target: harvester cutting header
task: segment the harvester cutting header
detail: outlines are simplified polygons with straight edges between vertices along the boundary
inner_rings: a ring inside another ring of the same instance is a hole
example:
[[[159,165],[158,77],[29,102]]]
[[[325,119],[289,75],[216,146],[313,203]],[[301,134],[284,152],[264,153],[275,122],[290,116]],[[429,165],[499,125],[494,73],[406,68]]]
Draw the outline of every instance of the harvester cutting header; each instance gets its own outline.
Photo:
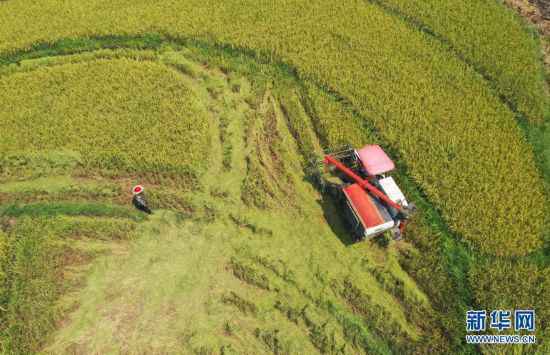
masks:
[[[408,202],[392,177],[384,175],[395,169],[394,163],[378,145],[367,145],[360,149],[346,148],[337,152],[326,154],[322,160],[323,165],[328,166],[329,176],[320,172],[317,176],[322,192],[328,192],[340,206],[349,225],[351,234],[357,239],[368,239],[379,235],[387,231],[391,231],[395,239],[400,239],[411,214],[415,209],[414,204]]]

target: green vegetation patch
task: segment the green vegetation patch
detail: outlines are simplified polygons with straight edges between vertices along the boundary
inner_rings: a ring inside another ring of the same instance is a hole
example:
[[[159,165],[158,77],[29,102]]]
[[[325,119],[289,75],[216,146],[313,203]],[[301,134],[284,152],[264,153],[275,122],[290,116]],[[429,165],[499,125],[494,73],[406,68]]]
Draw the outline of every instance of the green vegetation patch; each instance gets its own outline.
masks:
[[[117,205],[113,205],[89,202],[52,202],[48,203],[15,204],[2,206],[0,209],[0,216],[12,217],[29,216],[44,216],[48,217],[60,215],[79,216],[102,216],[124,218],[129,218],[137,220],[142,220],[144,216],[131,207],[125,207]]]
[[[60,175],[58,176],[42,177],[37,179],[16,181],[11,181],[0,185],[0,193],[9,194],[23,194],[31,196],[38,194],[58,194],[75,193],[88,194],[94,196],[111,197],[116,196],[119,192],[118,186],[102,182],[102,183],[92,180],[84,180],[80,181],[67,175]]]
[[[127,68],[123,75],[130,83],[120,87],[129,93],[117,93],[119,75],[104,80],[111,85],[107,108],[128,107],[112,100],[125,99],[153,117],[166,117],[161,97],[146,98],[149,108],[140,107],[142,93],[131,89],[145,81],[150,93],[156,88],[169,91],[167,112],[178,113],[180,109],[169,105],[185,86],[195,102],[205,102],[214,119],[206,129],[210,150],[184,157],[157,145],[144,153],[119,151],[117,127],[96,143],[91,137],[85,150],[66,137],[52,135],[55,144],[37,140],[48,149],[64,148],[79,152],[65,165],[54,159],[40,166],[41,153],[31,151],[34,160],[28,161],[15,141],[8,141],[7,153],[14,156],[2,171],[5,182],[21,174],[26,178],[64,174],[75,166],[135,175],[173,173],[209,171],[204,178],[205,191],[173,192],[165,186],[151,188],[150,200],[159,206],[184,208],[193,221],[182,225],[173,214],[157,211],[140,231],[131,256],[102,259],[88,277],[89,285],[75,297],[84,302],[56,334],[47,351],[64,352],[116,351],[120,344],[136,352],[185,350],[189,352],[294,352],[389,353],[393,350],[448,353],[463,348],[463,306],[472,305],[467,277],[491,286],[490,280],[479,277],[485,263],[469,272],[471,254],[442,227],[442,220],[409,179],[403,178],[415,193],[413,199],[425,203],[406,238],[416,245],[390,243],[386,251],[369,242],[350,246],[345,229],[329,201],[321,201],[300,170],[303,157],[327,144],[384,142],[400,167],[404,166],[453,227],[485,252],[522,255],[539,247],[543,196],[529,146],[521,137],[511,114],[470,69],[371,7],[351,6],[345,2],[334,10],[350,14],[350,23],[361,29],[356,31],[345,21],[339,22],[336,33],[321,37],[339,40],[319,49],[306,32],[281,39],[275,35],[266,42],[255,32],[239,37],[248,22],[231,22],[227,33],[213,33],[239,45],[240,49],[204,45],[177,53],[166,47],[156,54],[128,51],[128,56],[109,53],[23,62],[23,68],[0,77],[0,83],[27,85],[24,79],[57,77],[52,83],[72,82],[74,87],[47,96],[48,88],[34,83],[40,91],[16,90],[30,102],[43,101],[56,107],[54,98],[75,96],[91,108],[101,95],[87,102],[72,69],[90,86],[95,85],[85,71],[114,73],[120,65],[146,71],[146,76]],[[102,216],[106,226],[124,229],[126,225],[112,222],[117,218],[142,220],[137,211],[108,204],[76,201],[3,206],[1,212],[8,224],[25,216],[52,218],[65,227],[52,228],[55,234],[93,236],[102,230],[84,217],[80,222],[66,216]],[[303,86],[281,84],[267,78],[279,70],[295,81],[295,69],[277,61],[279,56],[266,56],[262,46],[277,40],[277,54],[296,65],[300,78],[314,79]],[[245,10],[259,11],[281,32],[293,12],[275,22],[279,9],[255,6]],[[397,37],[404,47],[383,43],[381,56],[365,39],[383,37],[385,32]],[[8,193],[34,190],[31,180],[6,183]],[[272,204],[241,203],[244,189],[260,201],[277,201]],[[303,21],[322,34],[316,15],[308,14]],[[177,129],[177,137],[157,137],[169,146],[189,132]],[[213,12],[212,23],[227,23],[226,12]],[[51,134],[33,113],[28,118],[45,134]],[[519,278],[503,278],[501,294]],[[37,112],[54,122],[44,104]],[[93,148],[104,142],[115,154]],[[262,72],[245,80],[237,78],[247,72]],[[485,305],[486,296],[475,294],[475,302]],[[542,272],[530,264],[520,272]],[[36,348],[35,338],[27,338],[24,345]],[[230,73],[241,60],[241,74]],[[307,50],[326,55],[308,58]],[[208,65],[212,56],[221,71]],[[68,104],[63,112],[80,112]],[[11,101],[20,110],[23,99]],[[106,117],[106,112],[96,111],[93,116]],[[545,300],[543,287],[535,293]],[[421,64],[429,56],[435,63]],[[36,162],[40,173],[31,173]],[[165,74],[150,78],[157,70]],[[178,149],[200,149],[184,145]],[[328,58],[318,66],[319,57]],[[9,113],[4,118],[12,126]]]
[[[81,162],[81,157],[79,153],[74,151],[61,150],[39,151],[23,151],[9,151],[3,152],[0,156],[0,179],[5,182],[12,180],[29,179],[66,174],[74,170]],[[3,184],[3,190],[10,189]]]
[[[31,353],[44,341],[45,337],[55,326],[56,312],[55,303],[59,294],[57,267],[60,262],[60,251],[54,247],[54,238],[52,234],[40,227],[39,221],[28,218],[20,221],[16,232],[5,235],[0,232],[3,244],[1,268],[2,276],[0,288],[0,301],[2,309],[0,316],[0,350],[5,353]]]
[[[110,252],[113,239],[129,238],[135,227],[135,222],[111,218],[96,218],[57,216],[21,216],[6,232],[0,231],[0,352],[10,354],[29,354],[38,351],[47,340],[50,333],[56,328],[66,309],[59,301],[62,295],[82,283],[84,274],[78,269],[79,264],[87,264],[96,254]],[[78,242],[83,238],[95,238],[103,240],[103,245],[91,242],[83,244]]]

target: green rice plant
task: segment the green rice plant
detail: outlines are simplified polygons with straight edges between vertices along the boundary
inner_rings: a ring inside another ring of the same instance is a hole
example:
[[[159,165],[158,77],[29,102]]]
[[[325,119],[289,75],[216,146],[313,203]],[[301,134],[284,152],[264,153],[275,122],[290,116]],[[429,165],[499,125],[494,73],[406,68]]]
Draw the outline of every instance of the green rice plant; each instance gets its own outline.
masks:
[[[4,251],[7,257],[3,257],[1,267],[3,277],[0,297],[2,309],[0,313],[0,323],[2,327],[0,333],[0,349],[3,353],[24,354],[32,353],[38,350],[43,343],[47,334],[55,327],[55,321],[58,314],[55,303],[59,294],[57,269],[60,262],[60,256],[59,249],[55,247],[52,234],[45,229],[40,228],[40,221],[32,218],[24,218],[19,221],[15,230],[10,233],[4,241]]]
[[[224,303],[233,305],[236,307],[242,312],[246,314],[250,314],[255,315],[258,310],[256,305],[252,302],[240,296],[233,291],[223,297],[222,300]]]
[[[323,353],[341,353],[345,354],[350,352],[350,346],[346,344],[341,328],[338,325],[336,321],[322,317],[310,307],[306,305],[299,310],[292,310],[292,308],[287,306],[287,314],[298,313],[303,318],[304,322],[310,331],[310,336],[314,345]]]
[[[408,225],[408,237],[415,245],[414,249],[405,250],[399,261],[403,268],[426,293],[432,307],[436,313],[436,318],[434,322],[431,312],[425,312],[424,317],[420,317],[420,321],[427,321],[434,329],[442,328],[449,332],[445,339],[450,343],[446,346],[452,349],[458,349],[463,347],[462,340],[465,334],[463,318],[468,306],[472,301],[468,279],[468,269],[464,264],[469,265],[463,260],[468,256],[457,241],[451,240],[449,235],[442,235],[441,231],[429,226],[431,221],[422,215],[417,215],[414,221]],[[433,344],[445,344],[445,341],[438,341],[434,339]],[[443,353],[449,351],[443,346],[438,352]],[[430,333],[435,337],[439,335],[437,330]],[[412,313],[418,313],[417,309]]]
[[[231,268],[235,277],[251,285],[264,289],[269,290],[270,288],[270,281],[266,274],[261,271],[258,267],[251,263],[246,261],[240,260],[234,256],[231,261]]]
[[[3,353],[18,354],[27,354],[37,352],[47,339],[49,332],[56,327],[63,310],[59,300],[64,292],[71,289],[71,281],[65,273],[61,272],[63,267],[70,263],[74,256],[78,260],[81,245],[75,240],[63,240],[62,238],[75,237],[79,239],[83,237],[107,241],[114,239],[128,238],[135,229],[136,222],[112,218],[93,218],[58,216],[54,217],[34,216],[20,216],[15,223],[10,226],[7,233],[0,231],[0,348]],[[93,244],[90,244],[84,251],[93,252]]]
[[[66,175],[53,175],[48,177],[41,177],[29,180],[19,180],[7,182],[0,185],[0,204],[5,205],[17,204],[71,201],[88,199],[88,201],[115,202],[119,202],[123,194],[119,185],[111,183],[100,183],[94,179],[76,179]],[[18,174],[17,179],[22,178]]]
[[[378,305],[372,301],[371,296],[360,289],[349,280],[344,280],[339,288],[342,296],[353,310],[356,313],[360,315],[377,330],[379,336],[391,344],[394,349],[401,350],[405,349],[407,345],[418,340],[417,335],[412,332],[408,332],[407,328],[402,326],[385,311],[384,307]]]
[[[40,204],[31,204],[15,211],[10,208],[9,218],[14,217],[20,217],[26,214],[44,216],[51,222],[48,226],[56,236],[96,237],[95,232],[102,238],[118,237],[108,230],[112,219],[103,217],[95,221],[89,217],[82,217],[88,214],[93,215],[97,213],[95,206],[81,206],[77,204],[42,203]],[[273,100],[269,100],[270,104],[267,111],[261,116],[257,117],[256,127],[259,132],[256,144],[261,144],[259,155],[263,155],[263,165],[269,166],[271,172],[275,166],[277,174],[284,178],[291,172],[302,178],[300,167],[300,159],[294,143],[287,147],[291,137],[286,128],[286,122],[280,114],[277,103]],[[258,282],[262,285],[262,280],[266,280],[270,291],[260,288],[259,291],[264,292],[278,293],[282,285],[288,284],[292,287],[302,281],[303,275],[299,268],[290,266],[281,260],[272,257],[258,256],[241,264],[245,266],[238,275],[247,282]],[[331,321],[332,328],[327,327],[326,321],[332,318],[317,320],[308,312],[308,321],[310,325],[306,327],[313,333],[310,337],[306,334],[293,344],[301,347],[309,343],[306,353],[310,353],[313,348],[309,341],[316,346],[324,350],[339,349],[346,344],[342,334],[339,342],[334,341],[335,333],[341,333],[340,325],[336,320]],[[234,214],[238,217],[233,220],[234,223],[253,234],[270,236],[266,239],[281,238],[280,228],[266,228],[264,223],[256,223],[253,216]],[[166,206],[173,207],[181,197],[184,201],[188,194],[180,195],[156,186],[148,195],[152,203],[162,203]],[[32,191],[41,185],[48,182],[46,178],[34,180],[17,182],[5,184],[8,191],[19,190]],[[369,339],[361,339],[367,326],[361,326],[363,330],[354,335],[369,350],[376,349],[376,335]],[[219,223],[223,218],[223,208],[216,208],[214,218],[209,218],[207,223]],[[310,119],[301,106],[300,100],[296,100],[296,106],[301,115],[297,118],[308,123]],[[317,233],[312,233],[311,242],[330,239],[325,237],[319,237]],[[361,348],[354,349],[348,344],[346,353],[357,353],[364,350]],[[297,233],[290,238],[299,240],[309,233]],[[290,162],[283,164],[274,164],[282,158]],[[297,183],[296,178],[287,181],[292,187]],[[278,323],[285,329],[286,320],[282,321],[278,318]],[[113,211],[100,211],[100,215],[110,215]],[[126,224],[113,224],[113,228],[123,228]],[[356,326],[361,324],[362,318],[356,316]],[[281,317],[278,310],[273,310],[269,313]],[[315,140],[315,135],[306,130],[313,130],[308,127],[305,131]],[[340,247],[337,238],[331,247]],[[157,258],[145,258],[152,263],[156,263]],[[58,189],[60,186],[49,186],[49,191]],[[59,181],[60,185],[70,184],[70,181]],[[292,295],[299,300],[305,296],[295,295],[296,291]],[[261,314],[270,308],[263,305]],[[318,208],[314,201],[309,201],[315,205],[314,210],[318,212]],[[203,202],[206,208],[210,208],[213,204],[207,204]],[[63,216],[67,214],[80,216],[79,217]],[[82,242],[79,238],[75,238],[78,244]],[[89,255],[83,254],[82,259],[89,257]],[[346,310],[347,314],[351,316],[352,311]],[[267,247],[259,249],[268,250],[272,248]],[[321,247],[315,247],[312,249],[326,249]],[[311,301],[312,305],[321,301]],[[399,308],[398,302],[392,303]],[[230,238],[236,240],[242,240],[242,238]],[[85,190],[85,185],[78,186]],[[307,201],[312,198],[309,193]],[[222,242],[218,237],[216,243]],[[368,326],[376,327],[376,323]],[[261,111],[265,108],[260,104]],[[105,235],[103,227],[107,228]],[[164,237],[161,242],[167,242]],[[310,291],[304,293],[310,296]],[[271,147],[277,151],[270,151]],[[238,276],[235,281],[240,282]],[[285,292],[289,292],[287,285]],[[151,217],[156,218],[157,213]],[[276,181],[279,186],[281,181]],[[201,219],[201,223],[207,221]],[[329,251],[333,248],[325,248]],[[392,309],[388,305],[387,310]],[[308,192],[312,189],[309,186]],[[132,221],[126,221],[132,224]],[[263,343],[262,339],[258,340]]]
[[[135,221],[127,219],[111,217],[102,217],[72,216],[61,215],[53,217],[48,217],[45,227],[53,233],[58,238],[75,237],[80,237],[93,238],[99,240],[120,240],[130,238],[135,230],[137,225]]]
[[[285,116],[290,131],[297,143],[303,156],[307,157],[316,152],[320,151],[314,129],[311,122],[311,118],[307,114],[301,101],[300,94],[296,92],[292,92],[280,97],[282,111]]]
[[[145,219],[143,214],[139,214],[136,210],[130,207],[125,207],[117,205],[85,202],[52,202],[48,203],[35,203],[20,205],[19,204],[5,205],[0,208],[0,216],[13,217],[29,216],[38,217],[49,217],[61,215],[80,216],[100,216],[132,219],[138,221]]]
[[[62,56],[51,56],[23,59],[17,63],[12,64],[0,67],[0,75],[12,74],[19,72],[29,72],[42,67],[58,66],[59,65],[80,63],[100,59],[130,59],[138,61],[153,61],[158,59],[157,53],[152,50],[138,50],[126,48],[120,49],[99,49],[89,52],[85,52],[74,54],[70,54]]]
[[[360,147],[366,144],[375,144],[380,143],[366,120],[364,120],[353,112],[350,107],[346,107],[333,96],[310,82],[305,83],[307,94],[306,109],[308,113],[313,119],[313,125],[315,125],[315,129],[319,134],[320,139],[326,147],[336,149],[345,145],[349,144],[354,147]]]
[[[242,185],[242,200],[248,204],[261,208],[280,206],[284,202],[289,203],[292,199],[293,194],[292,179],[287,173],[286,168],[285,158],[288,153],[287,148],[283,143],[282,134],[279,130],[279,125],[281,120],[275,107],[277,103],[272,96],[266,96],[258,112],[248,117],[246,132],[246,144],[251,153],[245,157],[247,173]],[[303,122],[303,116],[294,117],[296,122]],[[294,121],[294,118],[288,119]]]
[[[500,309],[510,310],[519,309],[534,309],[536,313],[536,322],[535,335],[541,340],[537,348],[539,353],[546,353],[550,346],[547,340],[549,330],[548,321],[550,314],[550,266],[539,266],[526,260],[517,260],[501,258],[482,258],[471,270],[469,275],[471,284],[475,286],[474,291],[475,301],[479,308],[491,310]]]
[[[474,290],[474,295],[476,303],[488,309],[536,309],[538,318],[544,323],[548,316],[550,301],[548,295],[550,284],[550,267],[540,267],[525,260],[516,260],[500,258],[484,258],[472,268],[469,276],[472,284],[476,286]]]
[[[255,333],[256,337],[262,341],[265,345],[268,351],[274,354],[284,354],[295,353],[299,350],[295,348],[295,346],[291,340],[285,337],[286,334],[282,334],[279,329],[264,329],[256,328]]]
[[[391,351],[387,343],[373,335],[368,327],[366,327],[362,319],[348,312],[341,306],[329,301],[327,305],[328,310],[338,321],[342,325],[344,336],[348,342],[357,349],[361,349],[365,352],[379,354],[389,354]]]
[[[248,1],[166,2],[151,4],[119,1],[96,8],[96,1],[76,4],[47,0],[35,5],[24,0],[0,4],[0,37],[0,58],[10,64],[16,56],[32,55],[14,52],[40,41],[51,43],[33,48],[37,51],[44,50],[58,38],[109,35],[121,33],[139,36],[125,38],[140,47],[140,38],[150,38],[149,31],[166,33],[178,40],[208,40],[226,52],[287,68],[300,79],[322,88],[318,93],[308,88],[309,99],[300,92],[276,95],[292,118],[300,117],[294,126],[309,134],[314,130],[330,145],[350,142],[359,145],[370,139],[369,131],[374,129],[442,214],[451,227],[482,252],[500,255],[523,255],[539,248],[544,202],[540,177],[534,166],[531,150],[515,124],[513,114],[492,91],[492,85],[479,77],[479,73],[448,51],[448,47],[428,38],[377,7],[358,1],[336,3],[295,1],[273,4]],[[56,119],[49,112],[51,103],[69,98],[85,104],[93,117],[103,117],[106,113],[96,108],[98,102],[108,103],[107,108],[120,109],[120,103],[108,101],[119,94],[128,103],[146,102],[155,108],[155,99],[177,102],[178,106],[156,112],[146,111],[148,116],[173,125],[168,116],[186,111],[191,104],[184,100],[193,95],[181,89],[187,82],[172,78],[170,69],[152,61],[156,56],[145,55],[145,62],[109,57],[99,59],[93,56],[92,61],[78,59],[70,64],[47,60],[40,64],[32,61],[23,62],[23,71],[13,67],[0,77],[0,102],[10,104],[0,108],[0,128],[14,130],[24,140],[24,124],[29,122],[40,130]],[[114,175],[128,172],[144,174],[200,172],[205,151],[188,158],[178,149],[204,149],[208,130],[197,120],[190,124],[201,125],[201,137],[187,140],[189,129],[183,129],[173,136],[162,136],[154,143],[180,141],[180,148],[170,150],[166,159],[160,157],[158,145],[145,153],[145,159],[130,147],[121,153],[117,148],[125,138],[109,132],[102,145],[84,135],[86,150],[81,145],[80,136],[72,142],[60,128],[55,133],[53,142],[48,150],[61,146],[82,155],[75,164],[90,168],[112,170]],[[408,269],[424,286],[433,281],[444,288],[427,292],[443,310],[447,299],[449,312],[455,312],[456,293],[469,293],[444,275],[448,272],[463,278],[461,267],[445,270],[446,258],[424,257],[442,248],[444,254],[456,250],[444,243],[423,243],[420,235],[436,239],[440,236],[414,227],[415,243],[425,248],[408,259]],[[360,316],[332,305],[332,314],[343,327],[346,339],[360,349],[383,353],[390,351],[385,342],[376,336],[377,320]],[[238,260],[237,277],[252,282],[265,280],[271,290],[271,274],[258,265]],[[12,215],[57,215],[71,210],[84,214],[89,210],[55,205],[13,209]],[[409,321],[421,328],[425,326],[413,313],[399,323],[392,318],[389,333],[405,332]],[[513,278],[499,277],[503,282],[494,294],[507,294],[507,288],[525,273],[542,271],[526,266]],[[75,109],[68,104],[54,112],[76,127],[88,127],[83,120],[73,122]],[[376,292],[350,289],[349,298],[360,308]],[[390,305],[411,301],[403,290],[404,283],[397,281],[387,299],[399,298]],[[438,329],[426,349],[448,351]],[[23,173],[34,174],[30,162],[28,168],[7,168],[6,180]],[[479,267],[470,276],[489,288],[494,286]],[[441,318],[443,332],[460,327],[452,316]],[[270,331],[264,331],[258,339],[271,347],[278,337]],[[16,154],[23,149],[7,136],[5,154]],[[121,116],[144,123],[146,118],[117,112],[108,122],[114,122]],[[511,70],[503,77],[516,78],[522,75],[521,68],[503,64]],[[316,137],[298,136],[297,144],[314,146]],[[373,284],[393,282],[393,277],[377,274]],[[113,132],[134,132],[127,125],[111,125]],[[167,202],[167,206],[177,205],[183,200],[178,196]],[[282,228],[274,228],[273,237],[263,239],[276,240]],[[512,90],[508,97],[519,102],[518,93]],[[105,42],[123,43],[120,39],[104,37]],[[150,101],[151,93],[160,88],[161,94]],[[59,46],[76,49],[65,39]],[[463,254],[457,254],[455,264],[462,264]],[[526,67],[533,63],[533,57],[525,56]],[[315,119],[305,128],[297,125],[309,122],[309,115]],[[158,36],[154,35],[151,48],[158,46]],[[319,291],[311,286],[305,294],[310,295]],[[496,85],[506,91],[506,79]],[[503,47],[504,57],[508,58],[510,47]],[[486,297],[479,295],[475,298],[481,305]],[[39,86],[36,81],[41,80],[51,85]],[[94,97],[86,99],[89,87]],[[55,164],[46,164],[43,174]],[[113,80],[98,80],[106,76],[113,76]],[[184,62],[182,70],[192,73]],[[52,91],[51,87],[59,87],[65,91]],[[12,116],[27,119],[14,122]],[[320,260],[332,260],[332,254]],[[147,67],[142,75],[135,74]]]
[[[79,153],[72,151],[61,151],[57,150],[45,151],[15,151],[3,152],[0,156],[0,180],[23,179],[30,179],[53,175],[59,175],[73,171],[78,166],[81,164],[81,157]]]

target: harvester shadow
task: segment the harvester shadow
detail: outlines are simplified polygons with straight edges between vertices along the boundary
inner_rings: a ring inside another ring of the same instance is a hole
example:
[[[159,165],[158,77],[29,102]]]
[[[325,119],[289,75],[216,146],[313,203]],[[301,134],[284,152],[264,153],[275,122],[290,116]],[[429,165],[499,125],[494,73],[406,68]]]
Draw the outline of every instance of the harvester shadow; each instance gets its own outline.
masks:
[[[345,246],[349,246],[355,243],[355,241],[350,233],[347,228],[346,224],[338,210],[336,202],[332,197],[328,196],[322,196],[324,197],[316,202],[322,207],[324,217],[332,231]]]

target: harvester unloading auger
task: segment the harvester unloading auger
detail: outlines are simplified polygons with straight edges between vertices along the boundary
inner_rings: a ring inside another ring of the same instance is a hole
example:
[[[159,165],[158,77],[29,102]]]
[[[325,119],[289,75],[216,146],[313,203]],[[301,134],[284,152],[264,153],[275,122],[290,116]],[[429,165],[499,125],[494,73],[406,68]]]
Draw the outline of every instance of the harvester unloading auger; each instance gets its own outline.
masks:
[[[355,149],[348,147],[338,152],[326,154],[322,160],[323,164],[329,167],[330,176],[323,174],[323,170],[317,170],[316,177],[323,193],[329,193],[340,206],[351,230],[351,234],[357,239],[368,239],[389,231],[393,232],[394,239],[400,239],[411,215],[415,208],[414,204],[408,202],[392,177],[384,175],[396,167],[379,145],[367,145],[360,149]]]

